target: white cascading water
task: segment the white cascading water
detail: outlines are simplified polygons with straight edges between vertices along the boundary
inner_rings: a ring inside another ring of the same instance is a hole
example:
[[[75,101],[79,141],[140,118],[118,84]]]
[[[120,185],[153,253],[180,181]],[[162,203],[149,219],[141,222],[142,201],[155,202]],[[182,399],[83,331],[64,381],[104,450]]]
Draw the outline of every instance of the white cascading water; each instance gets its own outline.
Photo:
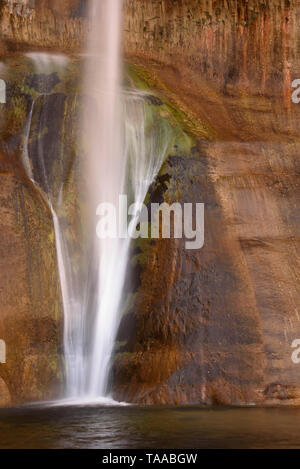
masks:
[[[133,195],[133,199],[128,201],[136,203],[136,212],[129,229],[135,228],[140,205],[144,202],[146,194],[160,167],[165,154],[167,143],[156,136],[147,137],[145,130],[145,102],[142,96],[137,93],[125,93],[121,96],[121,64],[120,41],[122,6],[122,0],[92,0],[91,9],[93,22],[88,54],[91,59],[87,68],[86,93],[93,97],[95,108],[89,107],[90,111],[86,114],[85,135],[89,146],[87,159],[88,187],[94,222],[94,230],[96,234],[96,207],[101,203],[112,203],[118,214],[119,196],[124,194]],[[91,399],[106,395],[111,358],[122,311],[122,295],[127,269],[130,241],[129,237],[112,239],[95,239],[94,262],[98,263],[94,270],[97,276],[95,296],[95,311],[92,330],[91,350],[84,379],[86,386],[85,393]]]
[[[92,100],[92,106],[87,103],[84,130],[84,136],[87,142],[87,175],[89,200],[92,212],[92,229],[96,237],[96,209],[99,203],[112,203],[117,208],[119,196],[123,190],[125,171],[125,163],[122,152],[121,127],[120,49],[121,31],[122,0],[92,0],[90,6],[90,14],[92,25],[88,47],[88,63],[85,82],[86,92]],[[105,395],[109,368],[109,363],[114,344],[117,316],[119,311],[124,278],[123,273],[126,263],[124,256],[124,241],[117,239],[95,239],[93,256],[96,264],[94,269],[96,277],[95,286],[95,312],[93,310],[91,346],[88,367],[85,378],[86,387],[85,392],[88,397],[92,399]]]
[[[22,159],[23,165],[26,172],[31,181],[34,181],[29,155],[28,147],[30,131],[32,121],[32,117],[35,103],[33,99],[32,102],[29,115],[26,124],[25,123],[24,136],[23,144]]]
[[[38,99],[44,98],[42,93],[39,98],[32,99],[30,110],[24,129],[22,159],[23,165],[27,175],[48,205],[52,215],[55,237],[58,267],[59,272],[65,322],[64,331],[64,338],[65,348],[69,341],[68,328],[70,324],[70,318],[72,314],[76,318],[82,317],[82,297],[75,285],[78,286],[77,276],[74,272],[66,236],[66,227],[62,228],[62,225],[56,210],[62,207],[63,201],[63,191],[64,181],[61,181],[58,196],[54,198],[51,189],[45,163],[45,155],[47,151],[39,142],[38,149],[38,156],[41,174],[39,175],[42,181],[35,180],[33,168],[29,152],[29,141],[35,105]],[[56,71],[63,72],[70,59],[60,54],[43,53],[38,52],[25,55],[33,62],[36,73],[46,75]],[[83,358],[83,346],[81,346],[81,350],[71,354],[67,354],[67,359],[65,360],[66,376],[73,376],[73,381],[81,382],[78,376],[75,380],[74,377],[77,372],[80,376],[83,366],[81,361]],[[83,328],[78,328],[72,332],[72,339],[78,350]],[[67,396],[75,395],[74,397],[78,395],[79,390],[73,390],[73,394],[68,379],[67,390]],[[47,123],[47,116],[44,122]],[[47,114],[47,109],[43,111]]]
[[[64,311],[64,348],[66,372],[66,398],[73,403],[89,402],[112,403],[108,395],[108,383],[111,360],[122,313],[123,290],[127,271],[131,241],[129,237],[110,239],[98,239],[96,235],[96,225],[99,219],[96,215],[96,208],[101,203],[113,203],[118,214],[119,195],[127,194],[129,204],[135,203],[135,210],[129,224],[129,233],[135,229],[139,221],[139,209],[164,160],[169,142],[169,129],[165,121],[157,121],[145,93],[133,90],[121,92],[121,63],[120,40],[122,8],[122,0],[91,0],[91,14],[92,24],[88,49],[88,64],[86,68],[85,90],[86,94],[83,130],[83,142],[87,149],[83,166],[87,187],[91,238],[90,257],[90,269],[85,282],[84,293],[76,291],[76,275],[73,271],[66,235],[54,208],[62,202],[62,183],[59,200],[52,201],[50,195],[47,199],[53,218]],[[31,122],[34,111],[33,102],[25,129],[23,156],[23,163],[29,177],[33,181],[28,144]],[[53,55],[47,61],[44,56],[30,56],[40,73],[48,73],[53,64]],[[40,167],[44,168],[44,149],[39,150]],[[63,63],[60,56],[58,67]]]
[[[42,52],[33,52],[25,54],[27,58],[31,59],[35,66],[37,73],[46,74],[50,74],[54,70],[63,69],[69,63],[69,58],[62,54],[57,54]]]

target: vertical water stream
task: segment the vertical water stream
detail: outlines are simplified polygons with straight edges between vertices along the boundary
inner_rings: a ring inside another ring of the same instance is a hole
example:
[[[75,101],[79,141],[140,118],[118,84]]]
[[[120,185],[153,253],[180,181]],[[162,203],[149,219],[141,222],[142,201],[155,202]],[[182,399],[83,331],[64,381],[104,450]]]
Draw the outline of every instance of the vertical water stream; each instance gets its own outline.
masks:
[[[80,402],[85,401],[105,400],[109,391],[108,382],[111,361],[117,332],[122,314],[123,291],[128,264],[131,241],[129,237],[99,239],[96,235],[96,226],[99,219],[96,215],[97,206],[101,203],[112,203],[118,209],[119,195],[128,195],[128,202],[136,205],[129,224],[129,231],[134,230],[139,220],[139,209],[164,160],[169,141],[168,130],[164,125],[154,125],[151,116],[152,110],[143,93],[134,90],[121,92],[121,34],[122,0],[91,0],[91,11],[92,27],[89,40],[85,82],[86,99],[83,123],[83,140],[86,147],[85,162],[82,167],[85,173],[89,206],[89,225],[91,247],[86,251],[90,253],[89,271],[84,284],[85,294],[81,296],[76,293],[74,286],[74,274],[64,228],[55,209],[57,201],[53,201],[50,195],[46,197],[53,219],[64,312],[64,348],[66,372],[66,397]],[[29,177],[40,190],[39,184],[34,179],[28,145],[35,106],[33,101],[24,131],[23,148],[23,163]],[[55,65],[56,57],[31,53],[30,59],[34,62],[38,73],[48,73]],[[39,164],[45,173],[43,177],[49,184],[44,161],[44,149],[39,147]],[[59,57],[57,65],[62,67],[62,58]]]

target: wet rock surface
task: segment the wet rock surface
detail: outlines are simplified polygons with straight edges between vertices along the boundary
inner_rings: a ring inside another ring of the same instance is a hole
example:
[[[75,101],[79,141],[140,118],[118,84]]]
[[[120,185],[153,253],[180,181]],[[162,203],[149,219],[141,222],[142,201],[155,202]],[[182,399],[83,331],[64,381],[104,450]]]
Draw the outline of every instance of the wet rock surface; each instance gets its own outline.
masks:
[[[51,215],[43,200],[28,183],[17,161],[1,156],[0,162],[1,172],[1,218],[1,248],[0,275],[1,293],[0,316],[0,337],[6,342],[6,363],[0,365],[0,405],[50,398],[59,393],[61,376],[59,345],[62,325],[60,311],[60,290],[57,272],[57,264],[53,229]]]
[[[64,80],[55,73],[48,73],[46,82],[33,69],[30,61],[22,56],[7,60],[7,101],[2,110],[0,147],[1,151],[0,166],[1,188],[0,198],[1,222],[0,289],[1,293],[0,312],[0,338],[6,342],[6,363],[0,364],[0,405],[16,404],[24,402],[52,399],[61,395],[63,384],[63,313],[53,221],[48,199],[60,210],[59,197],[64,197],[64,213],[59,213],[68,233],[68,242],[76,242],[72,249],[74,265],[78,260],[80,248],[76,230],[80,211],[78,197],[74,182],[78,150],[77,145],[79,104],[73,92],[77,85],[70,86],[74,74],[69,76],[69,87],[66,91]],[[26,149],[29,167],[37,186],[33,184],[24,168],[24,153]]]
[[[167,190],[163,186],[162,199],[171,202],[205,202],[205,245],[201,251],[185,250],[184,240],[158,240],[147,243],[147,258],[142,264],[141,285],[132,309],[135,315],[135,335],[127,349],[117,356],[114,368],[117,396],[139,403],[179,403],[226,404],[247,402],[259,399],[264,380],[263,372],[264,366],[263,339],[253,293],[249,287],[250,279],[237,240],[232,239],[225,225],[224,215],[212,182],[207,173],[206,147],[199,142],[190,155],[170,155],[162,171],[168,174]],[[155,187],[152,194],[158,194]]]
[[[167,1],[127,4],[126,49],[129,60],[138,66],[140,76],[182,111],[181,124],[195,135],[197,150],[169,157],[164,170],[168,175],[167,188],[156,192],[160,201],[205,202],[205,244],[201,251],[187,251],[180,241],[161,240],[147,246],[147,261],[143,262],[140,276],[141,282],[132,310],[135,332],[123,354],[117,355],[114,368],[114,380],[117,397],[140,403],[184,403],[227,404],[255,403],[297,404],[300,385],[298,367],[292,360],[292,341],[299,337],[299,219],[296,208],[299,197],[299,141],[298,130],[300,108],[292,102],[292,80],[299,75],[297,18],[299,6],[296,2],[228,2],[226,7],[220,2],[208,5],[203,2],[171,2]]]

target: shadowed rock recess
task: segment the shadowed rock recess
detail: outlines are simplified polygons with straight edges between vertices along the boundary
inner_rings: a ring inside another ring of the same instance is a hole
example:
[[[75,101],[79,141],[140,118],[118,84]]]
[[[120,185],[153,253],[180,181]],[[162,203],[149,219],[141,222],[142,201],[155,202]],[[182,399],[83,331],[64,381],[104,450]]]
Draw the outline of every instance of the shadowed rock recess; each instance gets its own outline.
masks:
[[[151,99],[158,112],[167,103],[170,122],[181,128],[157,179],[150,189],[146,202],[205,202],[205,246],[199,251],[186,251],[183,240],[139,240],[132,250],[130,281],[126,284],[127,306],[119,331],[111,374],[112,392],[116,399],[145,404],[167,404],[194,403],[218,405],[225,404],[300,404],[300,364],[293,364],[291,343],[300,336],[299,267],[299,128],[300,106],[292,102],[292,81],[300,76],[299,2],[291,0],[256,1],[220,0],[124,0],[124,48],[130,76],[135,85],[160,98]],[[30,83],[23,67],[17,67],[18,72],[9,81],[5,118],[1,114],[1,172],[0,338],[7,340],[8,364],[0,364],[0,404],[52,397],[57,394],[62,380],[61,351],[62,312],[51,215],[42,198],[28,180],[20,164],[20,143],[32,99],[38,91],[39,80],[33,76]],[[81,49],[86,33],[86,2],[27,1],[11,2],[1,0],[0,5],[0,53],[3,58],[11,55],[12,51],[42,48],[73,52]],[[76,91],[69,92],[54,77],[50,95],[39,97],[30,137],[32,163],[38,174],[38,166],[34,163],[38,138],[44,139],[51,178],[51,191],[57,191],[56,182],[68,178],[68,216],[74,221],[79,210],[73,182],[73,162],[78,152],[76,146]],[[44,130],[36,125],[45,107],[53,124]]]

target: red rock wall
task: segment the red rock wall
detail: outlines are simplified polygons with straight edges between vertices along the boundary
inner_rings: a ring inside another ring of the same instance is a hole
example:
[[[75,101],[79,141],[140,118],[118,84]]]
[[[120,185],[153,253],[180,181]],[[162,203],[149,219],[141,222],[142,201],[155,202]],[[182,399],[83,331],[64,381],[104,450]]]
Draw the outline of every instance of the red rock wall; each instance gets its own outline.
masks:
[[[78,50],[82,48],[87,28],[87,24],[84,14],[84,7],[85,1],[77,0],[57,1],[59,0],[32,0],[28,2],[24,0],[15,1],[3,0],[0,3],[0,38],[6,47],[10,52],[14,52],[19,48],[49,48],[67,51]]]
[[[179,1],[160,0],[132,2],[126,3],[125,48],[128,60],[144,67],[143,76],[185,114],[182,125],[190,119],[195,125],[192,131],[199,143],[192,156],[171,154],[165,169],[170,178],[162,197],[168,201],[204,202],[206,209],[205,247],[200,251],[187,252],[181,243],[162,240],[147,248],[148,260],[141,270],[141,289],[132,310],[132,321],[136,331],[124,352],[117,356],[114,371],[116,396],[140,403],[187,403],[227,404],[254,403],[298,404],[300,396],[299,365],[292,362],[292,341],[300,336],[299,309],[299,218],[296,213],[299,196],[299,106],[291,102],[292,79],[300,77],[299,58],[300,35],[298,28],[300,5],[297,1]],[[174,187],[179,193],[174,199]]]
[[[137,1],[125,0],[125,50],[129,57],[136,56],[170,65],[179,70],[183,68],[192,70],[191,79],[196,88],[196,76],[200,75],[213,82],[215,86],[225,91],[234,92],[250,89],[254,93],[271,93],[280,91],[284,83],[289,81],[292,74],[299,75],[300,69],[299,59],[300,45],[298,39],[298,20],[300,12],[300,6],[298,0],[267,0],[263,2],[255,0],[206,0],[177,0],[141,0]]]

